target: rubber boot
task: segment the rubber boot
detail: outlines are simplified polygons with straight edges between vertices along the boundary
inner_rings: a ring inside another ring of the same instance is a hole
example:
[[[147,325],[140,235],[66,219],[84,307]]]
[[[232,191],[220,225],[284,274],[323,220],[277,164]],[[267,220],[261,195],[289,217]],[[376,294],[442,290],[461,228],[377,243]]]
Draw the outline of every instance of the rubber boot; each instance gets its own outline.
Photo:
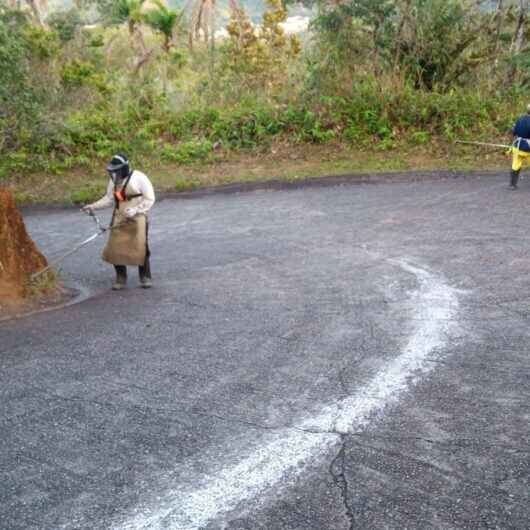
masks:
[[[510,184],[509,188],[512,190],[516,190],[518,186],[517,185],[518,183],[520,170],[516,171],[512,169],[510,176]]]
[[[148,256],[145,261],[143,266],[139,266],[139,270],[140,286],[143,288],[152,288],[152,283],[150,267],[150,261]]]
[[[140,283],[141,287],[145,289],[153,287],[152,286],[152,279],[147,277],[144,277],[140,279]]]
[[[127,279],[127,271],[126,266],[120,265],[115,266],[116,274],[116,280],[112,286],[112,290],[121,290],[126,287]]]

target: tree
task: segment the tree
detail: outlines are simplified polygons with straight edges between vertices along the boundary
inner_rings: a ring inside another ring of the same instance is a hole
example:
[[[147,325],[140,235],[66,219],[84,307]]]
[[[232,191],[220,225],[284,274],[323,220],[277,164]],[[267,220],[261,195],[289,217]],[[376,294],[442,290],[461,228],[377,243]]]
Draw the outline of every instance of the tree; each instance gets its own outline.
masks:
[[[60,11],[52,13],[46,20],[50,28],[56,31],[61,41],[64,43],[68,42],[74,39],[78,30],[82,23],[80,12],[78,8],[74,8],[66,11]]]
[[[288,37],[281,25],[287,18],[287,11],[280,0],[267,0],[267,10],[263,13],[261,27],[254,27],[242,7],[232,0],[231,5],[231,17],[226,29],[229,35],[229,40],[226,44],[223,51],[223,69],[226,74],[233,76],[237,79],[236,85],[253,91],[257,89],[274,94],[284,84],[287,77],[289,64],[301,51],[300,43],[295,36]]]
[[[195,40],[199,39],[201,31],[206,44],[210,43],[210,36],[212,40],[211,47],[215,47],[215,20],[216,0],[195,0],[192,4],[192,14],[189,28],[188,39],[190,50],[193,50],[193,45]]]
[[[342,68],[349,68],[348,62],[363,55],[357,44],[363,42],[370,46],[371,54],[364,57],[366,66],[370,64],[377,78],[382,71],[397,70],[414,81],[417,87],[424,87],[431,90],[435,87],[443,89],[479,65],[492,60],[491,43],[483,36],[494,31],[495,15],[481,7],[484,1],[460,0],[382,0],[374,4],[371,0],[350,0],[344,3],[322,5],[314,25],[325,46],[331,43],[342,48],[337,56]]]
[[[44,27],[43,19],[48,10],[48,4],[47,0],[7,0],[7,6],[12,10],[22,11],[23,5],[27,6],[31,15],[37,24]]]
[[[163,41],[162,48],[165,54],[165,59],[163,67],[163,91],[167,93],[167,80],[168,76],[167,67],[170,51],[174,44],[173,42],[174,34],[180,23],[182,18],[182,12],[178,13],[170,9],[159,0],[155,0],[156,9],[148,10],[144,17],[146,23],[163,36]]]
[[[510,61],[510,65],[507,76],[506,82],[509,86],[514,82],[518,68],[518,64],[521,60],[521,54],[523,51],[526,39],[526,32],[527,34],[529,0],[518,0],[516,22],[514,31],[509,51],[511,56]]]
[[[170,9],[159,0],[154,0],[157,9],[148,10],[144,17],[147,24],[162,35],[164,40],[162,47],[165,52],[169,53],[173,44],[174,33],[177,28],[182,17],[182,12],[178,13],[175,11]]]
[[[142,23],[144,19],[143,6],[145,0],[115,0],[110,17],[111,24],[127,24],[132,47],[137,51],[138,58],[134,70],[135,74],[148,62],[154,50],[148,50],[145,41],[142,29]]]
[[[58,44],[56,36],[41,28],[32,25],[27,14],[19,11],[4,10],[0,9],[0,153],[17,149],[34,141],[41,143],[47,139],[42,130],[49,119],[55,119],[55,115],[49,115],[45,110],[47,105],[53,98],[54,87],[45,76],[41,78],[42,65],[49,62],[57,54]]]

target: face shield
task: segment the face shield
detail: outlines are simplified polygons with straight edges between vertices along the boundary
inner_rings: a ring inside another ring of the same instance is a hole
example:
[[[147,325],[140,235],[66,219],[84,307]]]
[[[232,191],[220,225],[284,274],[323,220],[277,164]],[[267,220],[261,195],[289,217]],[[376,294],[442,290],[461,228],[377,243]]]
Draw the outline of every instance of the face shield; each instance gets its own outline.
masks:
[[[119,185],[122,181],[128,177],[130,173],[129,163],[127,158],[122,155],[115,155],[107,166],[107,170],[112,181],[115,185]]]
[[[115,185],[121,182],[123,179],[119,171],[108,171],[110,177],[112,181]]]

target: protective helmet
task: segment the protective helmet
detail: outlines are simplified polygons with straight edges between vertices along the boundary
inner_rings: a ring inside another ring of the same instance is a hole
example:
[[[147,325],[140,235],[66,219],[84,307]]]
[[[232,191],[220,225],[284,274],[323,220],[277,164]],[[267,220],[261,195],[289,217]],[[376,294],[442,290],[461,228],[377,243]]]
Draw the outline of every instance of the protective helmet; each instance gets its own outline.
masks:
[[[122,154],[117,154],[112,157],[110,162],[106,168],[114,182],[117,179],[124,179],[128,177],[130,173],[130,168],[128,159],[126,155]]]

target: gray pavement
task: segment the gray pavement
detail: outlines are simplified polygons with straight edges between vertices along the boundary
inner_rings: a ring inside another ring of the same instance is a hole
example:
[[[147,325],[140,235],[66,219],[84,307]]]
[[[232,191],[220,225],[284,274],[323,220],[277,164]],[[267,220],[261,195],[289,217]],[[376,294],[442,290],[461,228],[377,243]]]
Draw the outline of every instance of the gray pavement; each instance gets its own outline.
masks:
[[[523,181],[519,192],[508,192],[505,175],[427,182],[352,185],[162,201],[153,208],[150,230],[155,288],[139,290],[135,271],[125,292],[111,293],[112,269],[98,259],[103,240],[71,257],[64,265],[64,280],[88,289],[92,297],[79,304],[0,325],[0,529],[208,528],[212,529],[391,529],[530,528],[530,365],[528,320],[530,315],[530,183]],[[32,237],[50,258],[94,232],[90,222],[76,211],[30,212],[25,219]]]

